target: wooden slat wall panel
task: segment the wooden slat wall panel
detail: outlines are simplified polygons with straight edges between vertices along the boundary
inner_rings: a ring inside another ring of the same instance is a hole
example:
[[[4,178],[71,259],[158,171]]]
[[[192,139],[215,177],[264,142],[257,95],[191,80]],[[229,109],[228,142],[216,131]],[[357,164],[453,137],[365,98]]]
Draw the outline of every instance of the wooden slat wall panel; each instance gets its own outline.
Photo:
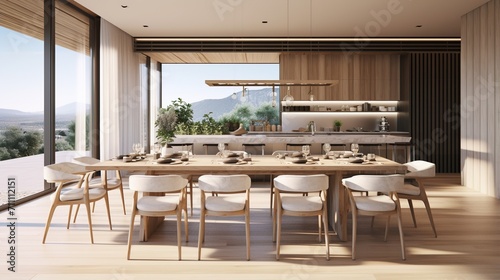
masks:
[[[460,128],[451,117],[457,114],[456,110],[460,104],[460,53],[412,53],[410,57],[410,113],[411,133],[414,145],[414,159],[427,160],[436,164],[436,171],[440,173],[460,173]]]
[[[462,17],[462,70],[461,97],[463,101],[461,108],[461,147],[462,183],[466,186],[479,192],[500,198],[500,157],[499,153],[500,141],[500,96],[500,0],[492,0]]]
[[[42,40],[44,32],[43,26],[44,22],[43,7],[43,0],[18,0],[14,1],[8,0],[0,0],[0,25],[26,35]],[[77,11],[69,5],[61,3],[61,1],[56,1],[56,44],[75,51],[89,55],[90,51],[89,40],[89,17]]]
[[[396,53],[387,53],[353,54],[347,55],[343,53],[282,53],[280,56],[280,79],[328,79],[339,80],[339,84],[332,87],[312,87],[312,91],[315,97],[319,100],[399,100],[400,80],[400,54]],[[291,93],[296,100],[309,100],[309,87],[292,87]],[[287,92],[283,90],[279,92],[284,96]]]

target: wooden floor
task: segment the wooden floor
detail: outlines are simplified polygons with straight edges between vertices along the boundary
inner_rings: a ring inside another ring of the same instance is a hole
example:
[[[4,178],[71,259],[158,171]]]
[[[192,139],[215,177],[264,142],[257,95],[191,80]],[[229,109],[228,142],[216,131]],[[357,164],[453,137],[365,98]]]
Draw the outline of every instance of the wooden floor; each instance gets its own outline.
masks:
[[[138,227],[136,227],[132,256],[133,260],[126,261],[126,245],[129,217],[122,214],[118,191],[111,192],[113,231],[108,229],[103,202],[99,203],[93,216],[95,245],[90,244],[85,214],[81,210],[77,221],[68,231],[65,226],[68,207],[57,208],[45,245],[41,244],[42,236],[50,201],[47,196],[17,207],[18,225],[16,238],[18,244],[16,273],[8,272],[6,263],[7,241],[7,212],[0,213],[0,251],[2,256],[0,264],[0,279],[160,279],[160,275],[174,279],[410,279],[500,279],[500,201],[471,191],[459,185],[459,177],[441,176],[429,183],[427,188],[439,237],[434,237],[422,202],[416,202],[418,227],[413,228],[407,202],[402,202],[407,261],[401,261],[396,220],[392,222],[388,242],[383,242],[384,220],[376,220],[373,228],[369,227],[370,218],[361,218],[359,226],[357,260],[351,260],[351,242],[339,242],[335,234],[331,234],[331,261],[326,261],[324,255],[324,245],[316,240],[317,219],[313,218],[284,218],[281,261],[275,261],[275,246],[271,238],[271,218],[269,210],[269,191],[267,183],[255,183],[251,191],[251,261],[245,261],[244,224],[242,218],[211,218],[207,219],[206,240],[202,253],[202,261],[197,261],[198,207],[199,196],[195,193],[195,211],[189,222],[189,243],[183,242],[183,261],[177,261],[175,225],[171,218],[161,226],[147,243],[138,241]],[[127,212],[131,206],[131,192],[126,189]]]

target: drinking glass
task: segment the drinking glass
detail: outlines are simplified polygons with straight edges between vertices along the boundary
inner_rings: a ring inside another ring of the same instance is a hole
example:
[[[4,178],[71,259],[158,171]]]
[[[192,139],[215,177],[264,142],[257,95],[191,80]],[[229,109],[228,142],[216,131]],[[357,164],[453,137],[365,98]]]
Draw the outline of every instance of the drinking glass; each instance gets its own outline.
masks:
[[[351,151],[354,153],[352,154],[357,154],[359,150],[359,145],[356,143],[352,143],[351,146]]]
[[[326,155],[328,155],[328,153],[329,153],[331,149],[331,145],[328,143],[324,143],[323,146],[323,150],[324,150]]]
[[[225,144],[223,143],[218,143],[218,146],[219,154],[222,156],[225,149]]]
[[[159,143],[154,143],[153,148],[154,153],[157,154],[161,151],[162,145]]]
[[[302,148],[302,152],[306,158],[308,156],[310,152],[310,148],[309,145],[303,145]]]

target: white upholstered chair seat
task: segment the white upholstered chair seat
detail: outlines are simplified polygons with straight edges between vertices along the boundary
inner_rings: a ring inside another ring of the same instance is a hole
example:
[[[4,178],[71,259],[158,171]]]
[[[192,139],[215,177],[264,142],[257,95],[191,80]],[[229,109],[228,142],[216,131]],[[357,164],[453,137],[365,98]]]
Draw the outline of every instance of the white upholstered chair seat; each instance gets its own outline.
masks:
[[[137,204],[137,209],[141,211],[146,211],[150,212],[159,211],[161,212],[166,211],[174,211],[178,207],[179,199],[177,196],[145,196],[138,199]]]
[[[403,187],[399,191],[398,189],[398,194],[402,194],[413,195],[417,196],[420,195],[420,191],[421,192],[419,187],[409,183],[405,183]]]
[[[122,181],[115,178],[111,179],[107,179],[107,184],[108,190],[111,189],[113,189],[119,186],[120,186],[121,182]],[[98,188],[103,188],[102,179],[100,178],[94,178],[90,180],[89,185],[90,188],[95,188],[100,187]]]
[[[354,199],[356,203],[356,207],[360,210],[373,211],[392,211],[396,209],[396,205],[393,200],[389,197],[385,195],[381,195],[377,196],[373,196],[369,197],[365,196],[355,196]]]
[[[282,206],[283,210],[296,211],[304,211],[308,212],[313,211],[319,211],[323,208],[323,203],[320,196],[284,196],[281,198]]]
[[[208,196],[206,200],[205,206],[207,210],[213,211],[230,212],[244,210],[246,201],[244,197],[237,197],[233,196],[229,197],[225,196]]]
[[[59,197],[61,201],[65,201],[78,200],[83,199],[84,195],[84,189],[80,188],[76,188],[68,187],[69,188],[62,189]],[[104,189],[96,188],[92,189],[89,189],[89,199],[91,200],[95,200],[99,198],[104,196],[106,192],[105,191]],[[52,202],[56,197],[57,193],[53,193],[51,197]]]

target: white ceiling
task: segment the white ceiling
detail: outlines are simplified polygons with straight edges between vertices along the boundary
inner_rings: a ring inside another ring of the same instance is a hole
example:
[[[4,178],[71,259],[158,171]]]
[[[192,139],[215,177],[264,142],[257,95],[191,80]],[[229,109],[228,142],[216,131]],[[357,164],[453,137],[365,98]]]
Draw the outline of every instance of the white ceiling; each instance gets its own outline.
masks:
[[[470,11],[489,1],[487,0],[149,0],[145,1],[133,0],[74,0],[134,37],[154,36],[161,37],[266,37],[274,36],[285,37],[351,37],[360,36],[359,29],[369,37],[460,37],[460,17]],[[125,4],[129,8],[121,8]],[[267,25],[261,22],[267,20]]]
[[[490,0],[149,0],[145,1],[133,0],[73,0],[134,37],[304,37],[460,37],[460,17]],[[121,8],[124,4],[128,8]]]

